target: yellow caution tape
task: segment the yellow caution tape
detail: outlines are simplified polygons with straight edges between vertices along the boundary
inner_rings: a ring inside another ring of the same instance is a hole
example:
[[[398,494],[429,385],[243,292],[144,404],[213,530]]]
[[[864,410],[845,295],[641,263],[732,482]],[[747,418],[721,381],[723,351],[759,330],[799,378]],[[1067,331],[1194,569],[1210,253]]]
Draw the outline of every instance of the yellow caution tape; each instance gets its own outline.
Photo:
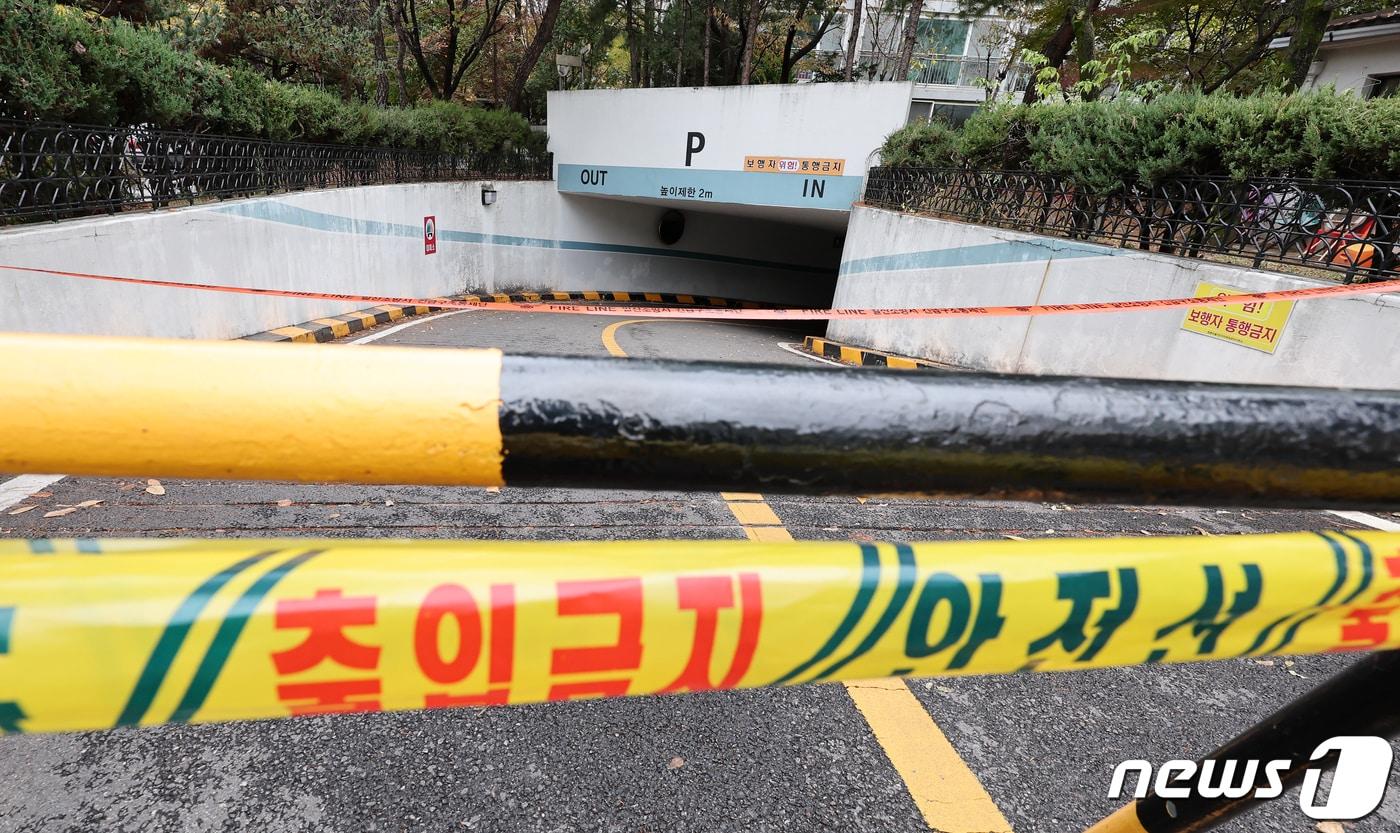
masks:
[[[920,676],[1006,673],[1400,646],[1400,534],[1327,532],[1260,536],[904,544],[702,542],[555,543],[271,540],[8,541],[0,544],[0,730],[30,732],[391,709],[515,703],[900,675]]]

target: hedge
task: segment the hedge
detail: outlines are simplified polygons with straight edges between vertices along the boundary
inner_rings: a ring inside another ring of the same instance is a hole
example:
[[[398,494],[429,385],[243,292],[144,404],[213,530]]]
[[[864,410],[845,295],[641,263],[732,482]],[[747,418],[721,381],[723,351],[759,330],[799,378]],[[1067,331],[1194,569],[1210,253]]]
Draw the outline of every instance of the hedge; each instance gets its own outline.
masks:
[[[1146,101],[1125,100],[1022,105],[994,104],[977,111],[959,130],[939,122],[911,125],[889,136],[882,149],[883,164],[898,166],[1022,170],[1063,176],[1091,189],[1108,192],[1126,182],[1152,184],[1179,176],[1222,175],[1238,179],[1253,177],[1291,177],[1393,180],[1400,178],[1400,98],[1363,99],[1328,90],[1290,95],[1267,93],[1240,98],[1222,94],[1171,93]]]
[[[525,119],[512,112],[434,102],[410,108],[384,109],[361,103],[343,101],[338,95],[311,87],[274,82],[251,70],[216,64],[172,47],[158,31],[139,28],[119,19],[106,19],[39,0],[0,0],[0,116],[125,126],[148,124],[160,127],[272,139],[397,147],[464,153],[469,151],[494,152],[509,147],[542,150],[543,137],[531,131]]]

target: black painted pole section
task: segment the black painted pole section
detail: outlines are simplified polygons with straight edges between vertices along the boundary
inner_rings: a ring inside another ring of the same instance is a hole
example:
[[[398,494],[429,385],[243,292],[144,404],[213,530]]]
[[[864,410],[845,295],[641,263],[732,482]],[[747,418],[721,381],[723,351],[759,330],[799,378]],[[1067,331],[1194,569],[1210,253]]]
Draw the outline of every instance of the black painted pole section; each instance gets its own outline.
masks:
[[[501,382],[505,482],[515,485],[738,490],[819,493],[901,492],[1029,499],[1400,509],[1400,393],[1147,381],[857,370],[845,372],[776,366],[506,355]]]
[[[1293,765],[1279,773],[1285,789],[1297,784],[1310,766],[1330,768],[1335,765],[1335,753],[1314,763],[1309,758],[1320,743],[1336,736],[1376,736],[1390,738],[1400,734],[1400,706],[1396,693],[1400,688],[1400,650],[1372,654],[1293,701],[1210,754],[1207,759],[1261,762],[1289,760]],[[1252,794],[1237,798],[1202,798],[1192,789],[1190,798],[1164,799],[1151,793],[1091,830],[1117,833],[1134,829],[1132,820],[1146,833],[1191,833],[1206,830],[1269,799],[1255,799]],[[1256,782],[1256,788],[1266,784],[1262,774]]]

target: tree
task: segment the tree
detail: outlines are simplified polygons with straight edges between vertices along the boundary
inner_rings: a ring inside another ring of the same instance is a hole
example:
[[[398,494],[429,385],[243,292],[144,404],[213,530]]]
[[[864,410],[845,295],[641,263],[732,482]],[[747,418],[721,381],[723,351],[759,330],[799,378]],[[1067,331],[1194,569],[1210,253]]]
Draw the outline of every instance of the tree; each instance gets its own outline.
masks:
[[[505,106],[517,112],[521,112],[526,85],[547,45],[551,42],[561,5],[561,0],[547,0],[544,11],[538,23],[534,36],[519,61],[505,99]]]
[[[796,0],[795,6],[789,10],[781,62],[779,83],[791,83],[794,66],[814,50],[833,25],[840,10],[839,5],[821,0]],[[798,41],[798,34],[802,33],[802,41]]]
[[[853,7],[850,19],[843,77],[849,83],[852,79],[853,71],[859,52],[859,43],[861,32],[861,25],[863,14],[863,0],[853,0]]]
[[[1286,56],[1287,69],[1286,88],[1292,91],[1301,88],[1306,81],[1308,71],[1325,34],[1326,27],[1333,14],[1334,9],[1331,0],[1297,0],[1298,9]]]
[[[739,85],[748,85],[751,79],[754,51],[757,40],[760,16],[762,9],[762,0],[748,0],[748,16],[744,32],[745,36],[743,46],[742,69],[739,80]]]
[[[478,61],[487,45],[505,29],[501,16],[508,0],[480,0],[479,5],[470,0],[464,0],[460,9],[457,0],[411,0],[396,0],[396,18],[399,37],[414,60],[424,84],[433,97],[444,101],[453,99],[467,72]]]

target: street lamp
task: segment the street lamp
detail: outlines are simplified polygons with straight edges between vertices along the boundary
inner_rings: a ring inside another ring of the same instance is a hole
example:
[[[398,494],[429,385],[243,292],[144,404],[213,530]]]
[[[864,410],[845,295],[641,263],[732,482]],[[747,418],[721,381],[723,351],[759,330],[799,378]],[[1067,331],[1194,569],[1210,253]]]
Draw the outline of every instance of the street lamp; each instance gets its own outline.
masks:
[[[565,87],[566,80],[572,75],[575,70],[581,70],[582,65],[582,61],[581,57],[561,54],[556,54],[556,67],[559,78],[559,89],[562,91]]]

